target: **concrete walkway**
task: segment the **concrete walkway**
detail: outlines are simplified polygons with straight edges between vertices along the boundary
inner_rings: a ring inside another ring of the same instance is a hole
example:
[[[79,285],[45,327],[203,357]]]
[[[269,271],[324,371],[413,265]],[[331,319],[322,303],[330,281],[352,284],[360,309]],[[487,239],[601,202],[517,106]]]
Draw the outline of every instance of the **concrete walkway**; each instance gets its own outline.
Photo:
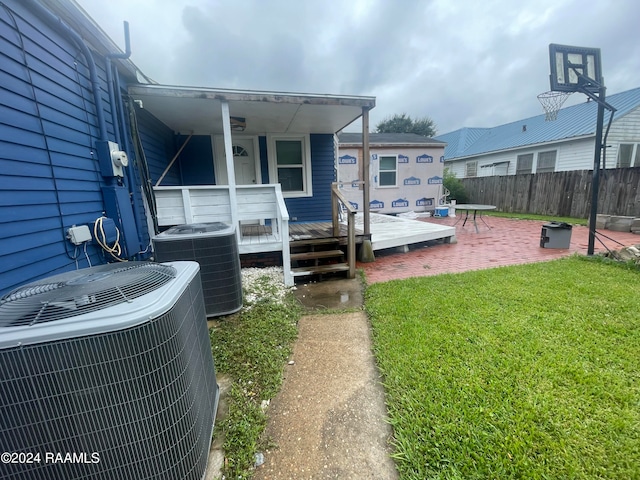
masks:
[[[275,446],[264,453],[265,463],[256,470],[254,479],[396,479],[398,475],[390,454],[391,428],[388,423],[383,389],[371,350],[370,328],[366,315],[360,310],[347,313],[315,313],[304,316],[299,323],[299,332],[290,363],[286,368],[283,385],[278,395],[272,401],[268,411],[267,439]],[[296,295],[308,309],[347,308],[362,305],[362,287],[358,279],[350,280],[336,280],[297,286]]]

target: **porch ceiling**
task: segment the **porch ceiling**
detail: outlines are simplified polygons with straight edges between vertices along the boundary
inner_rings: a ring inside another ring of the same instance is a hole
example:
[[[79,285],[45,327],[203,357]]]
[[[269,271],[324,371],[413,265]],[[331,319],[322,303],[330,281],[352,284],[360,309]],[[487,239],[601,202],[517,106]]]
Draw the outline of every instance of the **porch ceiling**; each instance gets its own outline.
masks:
[[[249,91],[155,85],[135,85],[129,87],[129,94],[136,100],[141,100],[144,108],[174,131],[185,134],[219,134],[223,132],[221,102],[227,100],[231,117],[245,117],[246,125],[245,134],[288,133],[335,133],[348,125],[361,116],[363,108],[372,109],[375,105],[375,97],[326,95]]]

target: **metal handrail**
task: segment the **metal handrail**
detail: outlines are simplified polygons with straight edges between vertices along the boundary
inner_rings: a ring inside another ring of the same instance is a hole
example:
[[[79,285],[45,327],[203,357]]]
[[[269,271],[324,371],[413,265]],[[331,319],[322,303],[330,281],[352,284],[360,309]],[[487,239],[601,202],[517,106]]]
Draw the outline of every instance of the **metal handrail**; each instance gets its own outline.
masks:
[[[333,232],[335,237],[339,237],[340,233],[339,214],[341,203],[347,212],[347,260],[349,268],[349,278],[355,278],[356,241],[355,238],[355,215],[357,211],[350,203],[344,195],[339,191],[337,183],[333,183],[331,191],[332,203],[332,216]]]

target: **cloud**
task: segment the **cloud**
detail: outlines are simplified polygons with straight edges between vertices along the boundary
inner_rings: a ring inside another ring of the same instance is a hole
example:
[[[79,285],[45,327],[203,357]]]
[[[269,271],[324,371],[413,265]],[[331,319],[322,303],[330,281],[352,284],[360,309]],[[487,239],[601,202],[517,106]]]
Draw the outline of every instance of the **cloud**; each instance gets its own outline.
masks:
[[[640,3],[635,0],[595,0],[588,4],[577,0],[494,0],[490,1],[410,0],[360,0],[348,2],[337,0],[273,1],[191,0],[187,3],[170,0],[109,0],[78,0],[117,43],[122,44],[122,19],[131,21],[134,62],[149,76],[160,83],[248,89],[377,96],[377,106],[371,113],[371,128],[385,117],[404,112],[415,118],[427,116],[434,120],[441,134],[465,126],[492,126],[543,113],[535,95],[549,89],[548,43],[557,43],[602,48],[604,76],[610,94],[639,86],[636,72],[640,71],[640,34],[636,24],[640,14]],[[577,93],[567,104],[587,100]]]

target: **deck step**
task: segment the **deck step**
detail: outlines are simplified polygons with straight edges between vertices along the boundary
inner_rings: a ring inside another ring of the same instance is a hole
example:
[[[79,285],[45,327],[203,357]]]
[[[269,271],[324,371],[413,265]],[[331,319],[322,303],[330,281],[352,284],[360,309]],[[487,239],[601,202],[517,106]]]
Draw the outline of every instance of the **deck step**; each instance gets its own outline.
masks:
[[[295,247],[312,246],[319,245],[327,245],[340,243],[338,239],[333,237],[329,237],[327,238],[305,239],[300,239],[290,240],[290,245],[292,248]]]
[[[347,263],[338,263],[336,264],[332,264],[315,266],[301,267],[292,268],[292,275],[295,277],[304,276],[315,275],[338,272],[348,271],[349,267]]]
[[[341,257],[344,256],[344,252],[341,250],[325,250],[323,251],[312,251],[297,253],[291,253],[290,257],[292,261],[305,260],[311,260],[323,258]]]

